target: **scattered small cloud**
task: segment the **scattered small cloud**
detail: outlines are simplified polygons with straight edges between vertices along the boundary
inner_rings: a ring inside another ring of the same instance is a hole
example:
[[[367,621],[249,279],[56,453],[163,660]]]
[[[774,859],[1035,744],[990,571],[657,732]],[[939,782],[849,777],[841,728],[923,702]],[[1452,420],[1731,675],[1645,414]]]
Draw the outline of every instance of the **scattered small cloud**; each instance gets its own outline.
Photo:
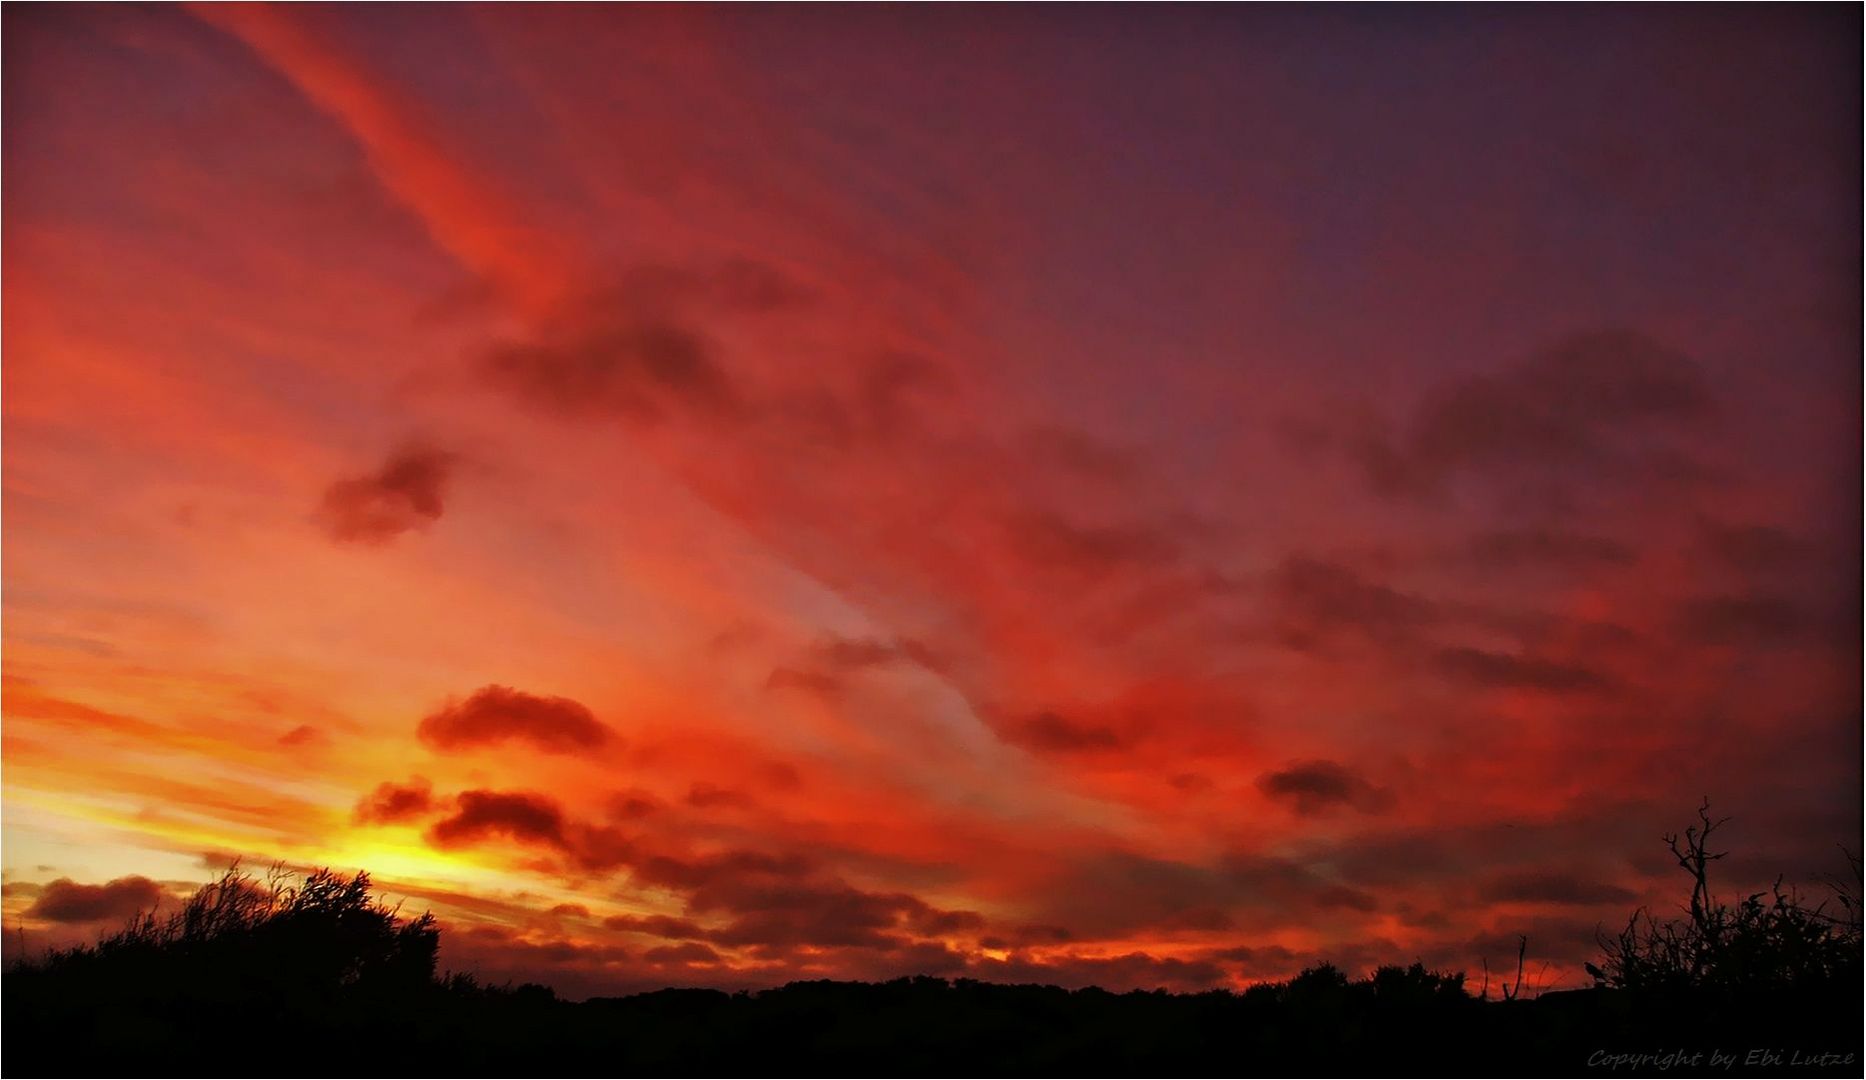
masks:
[[[1258,789],[1270,798],[1290,804],[1298,814],[1306,816],[1320,815],[1348,807],[1364,813],[1380,813],[1393,805],[1393,798],[1390,793],[1372,784],[1358,773],[1344,765],[1330,760],[1293,761],[1279,770],[1262,775],[1257,782]]]
[[[25,912],[26,917],[52,922],[76,923],[126,919],[139,913],[155,908],[166,894],[160,885],[143,876],[126,876],[101,884],[81,884],[66,878],[57,879],[45,885]]]
[[[1012,742],[1041,753],[1069,754],[1118,749],[1128,741],[1111,727],[1077,720],[1053,711],[1042,711],[1012,722],[1001,731]]]
[[[1611,677],[1590,668],[1524,655],[1488,651],[1467,647],[1448,647],[1438,651],[1434,658],[1437,669],[1451,679],[1469,685],[1490,688],[1528,689],[1552,693],[1577,693],[1606,691],[1614,685]]]
[[[453,454],[427,447],[411,446],[396,452],[375,472],[336,481],[324,493],[317,516],[327,533],[338,542],[372,545],[385,544],[407,532],[427,528],[440,519],[444,511],[446,489],[457,458]]]
[[[280,745],[288,747],[306,747],[322,744],[328,740],[321,730],[309,724],[301,724],[280,735],[277,741]]]
[[[1480,565],[1511,569],[1540,566],[1581,570],[1600,567],[1626,566],[1637,561],[1637,553],[1627,545],[1608,537],[1553,528],[1493,530],[1473,538],[1466,554],[1470,560]]]
[[[1372,428],[1353,438],[1353,449],[1374,491],[1393,496],[1433,492],[1453,476],[1528,468],[1587,468],[1616,462],[1622,471],[1680,475],[1692,471],[1676,452],[1635,436],[1694,424],[1712,412],[1713,397],[1696,362],[1636,331],[1617,329],[1575,334],[1516,366],[1454,380],[1432,390],[1397,435]]]
[[[557,847],[566,847],[565,819],[559,807],[550,799],[532,793],[473,790],[458,794],[454,813],[434,824],[428,831],[428,837],[439,847],[456,847],[481,841],[490,837],[504,837],[523,843],[540,843]]]
[[[434,801],[430,783],[424,778],[418,776],[403,784],[387,781],[378,785],[373,791],[358,802],[353,811],[353,817],[358,823],[389,824],[406,821],[424,816],[434,808]]]
[[[1483,899],[1496,902],[1514,902],[1585,906],[1590,905],[1626,905],[1637,900],[1637,894],[1623,887],[1577,875],[1552,871],[1529,870],[1506,873],[1491,879],[1482,889]]]
[[[614,739],[613,733],[582,704],[564,697],[534,695],[503,686],[489,684],[462,701],[453,701],[421,720],[417,734],[427,744],[441,750],[461,750],[519,739],[549,753],[573,753],[598,748]]]

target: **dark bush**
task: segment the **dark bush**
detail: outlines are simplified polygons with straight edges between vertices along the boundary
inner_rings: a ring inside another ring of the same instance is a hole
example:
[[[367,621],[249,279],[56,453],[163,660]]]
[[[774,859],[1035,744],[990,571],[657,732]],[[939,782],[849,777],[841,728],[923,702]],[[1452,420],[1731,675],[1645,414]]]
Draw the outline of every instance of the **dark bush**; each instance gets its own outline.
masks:
[[[1698,810],[1699,823],[1664,839],[1681,868],[1692,878],[1692,892],[1681,918],[1660,919],[1644,908],[1636,911],[1618,934],[1602,937],[1603,962],[1587,966],[1599,985],[1646,994],[1705,992],[1734,995],[1775,993],[1794,989],[1857,988],[1860,982],[1862,939],[1856,893],[1836,882],[1833,898],[1811,906],[1794,890],[1783,891],[1780,880],[1768,891],[1752,894],[1733,905],[1717,900],[1709,882],[1709,867],[1728,853],[1709,851],[1711,835],[1730,819],[1712,819],[1707,801]]]

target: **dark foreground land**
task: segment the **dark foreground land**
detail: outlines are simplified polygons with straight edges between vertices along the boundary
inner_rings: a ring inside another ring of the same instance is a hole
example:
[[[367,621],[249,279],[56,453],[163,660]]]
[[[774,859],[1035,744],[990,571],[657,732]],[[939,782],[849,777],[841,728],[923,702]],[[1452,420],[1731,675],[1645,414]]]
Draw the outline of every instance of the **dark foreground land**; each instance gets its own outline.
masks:
[[[920,978],[881,983],[801,982],[754,995],[679,989],[575,1004],[557,1000],[543,987],[508,989],[437,983],[413,992],[304,995],[230,983],[214,994],[166,994],[152,986],[90,987],[79,994],[17,973],[5,980],[3,1066],[7,1075],[327,1074],[503,1075],[1349,1075],[1862,1074],[1859,990],[1781,993],[1758,1001],[1697,994],[1658,998],[1612,989],[1560,992],[1518,1002],[1480,1001],[1422,972],[1388,969],[1375,979],[1355,982],[1317,973],[1236,994],[1111,993]]]
[[[917,977],[884,983],[801,982],[754,994],[688,989],[567,1003],[542,986],[486,987],[467,976],[437,976],[439,931],[430,917],[404,918],[372,896],[368,877],[315,872],[299,882],[274,876],[267,887],[234,870],[162,919],[151,912],[95,944],[62,950],[14,965],[0,985],[0,1072],[7,1076],[298,1075],[1085,1076],[1862,1075],[1862,947],[1857,888],[1836,887],[1830,900],[1812,904],[1779,888],[1727,905],[1709,891],[1705,840],[1718,825],[1700,809],[1701,824],[1668,841],[1694,888],[1674,919],[1637,911],[1619,934],[1602,940],[1595,988],[1500,1001],[1470,994],[1462,976],[1394,965],[1356,979],[1326,965],[1239,993],[1124,993]]]

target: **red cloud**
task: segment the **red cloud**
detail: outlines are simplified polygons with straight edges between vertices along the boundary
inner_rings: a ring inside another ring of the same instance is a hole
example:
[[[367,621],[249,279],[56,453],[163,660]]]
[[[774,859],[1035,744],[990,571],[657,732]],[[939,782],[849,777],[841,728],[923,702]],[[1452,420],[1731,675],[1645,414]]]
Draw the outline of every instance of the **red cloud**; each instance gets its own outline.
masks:
[[[382,545],[408,531],[427,527],[443,515],[445,487],[454,461],[452,454],[415,446],[395,453],[374,473],[335,482],[325,492],[318,512],[325,528],[338,541]]]
[[[522,792],[475,791],[462,792],[457,798],[456,813],[435,823],[428,831],[429,838],[440,847],[455,847],[476,842],[492,836],[502,836],[524,843],[540,843],[556,847],[567,846],[564,817],[557,805],[543,796]]]
[[[407,785],[384,781],[357,803],[353,813],[355,820],[365,823],[392,823],[423,816],[433,808],[431,785],[422,777],[414,777]]]
[[[162,887],[150,879],[139,876],[127,876],[99,885],[82,884],[63,878],[48,883],[25,913],[29,917],[54,922],[74,923],[126,918],[154,908],[165,895]]]
[[[524,740],[547,752],[570,753],[599,747],[612,739],[614,734],[583,705],[569,698],[533,695],[504,686],[489,685],[475,692],[464,701],[452,702],[420,721],[418,737],[436,749],[455,750],[498,743],[510,739]]]

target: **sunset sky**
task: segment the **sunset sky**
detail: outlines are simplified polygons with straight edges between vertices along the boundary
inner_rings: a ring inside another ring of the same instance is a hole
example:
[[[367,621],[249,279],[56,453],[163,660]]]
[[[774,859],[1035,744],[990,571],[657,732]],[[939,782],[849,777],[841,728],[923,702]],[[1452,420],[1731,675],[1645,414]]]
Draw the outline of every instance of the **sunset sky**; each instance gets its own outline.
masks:
[[[1857,9],[1387,9],[389,6],[276,8],[9,6],[4,19],[4,925],[8,954],[109,930],[141,906],[172,906],[229,862],[369,869],[389,896],[442,919],[442,966],[584,994],[906,974],[1189,990],[1285,976],[1314,961],[1513,967],[1518,932],[1547,983],[1577,984],[1598,927],[1684,895],[1663,843],[1707,794],[1729,824],[1724,887],[1842,872],[1861,839],[1860,21]]]

